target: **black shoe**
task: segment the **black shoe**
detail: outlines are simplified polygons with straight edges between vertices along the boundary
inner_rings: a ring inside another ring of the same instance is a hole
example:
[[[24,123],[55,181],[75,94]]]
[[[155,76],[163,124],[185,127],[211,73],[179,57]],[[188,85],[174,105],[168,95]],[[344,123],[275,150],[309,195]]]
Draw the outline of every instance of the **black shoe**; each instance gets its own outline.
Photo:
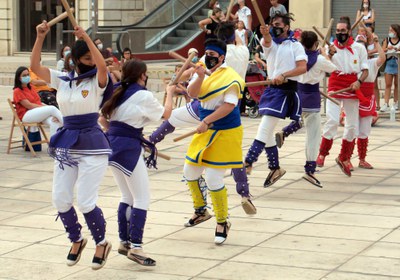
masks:
[[[72,266],[79,262],[81,255],[81,254],[87,243],[87,239],[85,238],[80,241],[75,243],[80,243],[80,246],[77,253],[75,254],[71,254],[72,248],[72,246],[69,252],[67,258],[67,262],[65,263],[69,266]]]
[[[103,246],[104,248],[103,254],[101,258],[99,257],[94,256],[92,262],[92,268],[93,270],[97,270],[103,267],[106,263],[107,259],[112,247],[112,245],[110,242],[106,241],[106,243],[102,245],[96,245],[99,246]]]

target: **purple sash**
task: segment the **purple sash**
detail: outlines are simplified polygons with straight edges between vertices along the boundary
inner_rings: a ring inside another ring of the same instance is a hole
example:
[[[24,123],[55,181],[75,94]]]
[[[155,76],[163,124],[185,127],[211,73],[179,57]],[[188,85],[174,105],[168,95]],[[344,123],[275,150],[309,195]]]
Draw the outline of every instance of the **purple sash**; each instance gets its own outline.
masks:
[[[152,167],[156,168],[156,163],[157,159],[156,152],[157,151],[155,145],[147,140],[143,136],[143,128],[136,128],[122,122],[116,121],[111,121],[107,135],[110,141],[112,153],[109,157],[109,164],[119,169],[128,176],[130,176],[135,168],[140,157],[142,147],[146,147],[151,150],[151,154],[145,159],[147,167]]]
[[[302,109],[303,111],[308,112],[320,112],[321,100],[319,88],[319,83],[313,84],[306,84],[298,83],[298,93],[301,101]]]
[[[56,134],[51,137],[48,151],[49,155],[60,162],[60,168],[63,169],[63,165],[72,166],[77,166],[78,162],[71,157],[70,154],[90,155],[107,154],[111,152],[109,143],[107,138],[101,129],[97,122],[98,118],[98,113],[90,113],[88,114],[69,116],[63,118],[64,126],[58,130]]]
[[[307,50],[305,51],[308,57],[307,66],[307,71],[309,71],[316,63],[318,59],[319,52],[318,50],[314,51],[311,51]]]

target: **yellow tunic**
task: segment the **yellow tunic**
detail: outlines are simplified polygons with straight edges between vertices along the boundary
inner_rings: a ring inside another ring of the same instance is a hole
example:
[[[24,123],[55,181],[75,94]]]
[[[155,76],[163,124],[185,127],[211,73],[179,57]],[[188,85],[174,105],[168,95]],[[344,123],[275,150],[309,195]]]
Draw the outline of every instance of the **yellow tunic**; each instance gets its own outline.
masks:
[[[191,165],[211,167],[212,168],[239,168],[243,166],[242,159],[242,149],[243,127],[240,125],[236,127],[225,129],[208,129],[205,133],[199,134],[195,134],[189,146],[186,158],[186,163]],[[239,98],[241,98],[242,90],[244,87],[244,81],[233,69],[228,67],[224,68],[221,67],[202,83],[199,96],[199,100],[206,101],[214,98],[223,94],[232,87],[236,89]],[[237,114],[237,118],[240,118],[240,114]]]

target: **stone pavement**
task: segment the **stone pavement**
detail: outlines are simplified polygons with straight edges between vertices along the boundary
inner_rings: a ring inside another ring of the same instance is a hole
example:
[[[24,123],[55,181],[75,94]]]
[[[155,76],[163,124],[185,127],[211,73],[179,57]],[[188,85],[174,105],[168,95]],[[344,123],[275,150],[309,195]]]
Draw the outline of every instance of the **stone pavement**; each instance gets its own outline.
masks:
[[[73,267],[66,267],[65,260],[70,246],[60,221],[55,222],[56,212],[51,205],[52,161],[43,151],[38,158],[31,157],[30,153],[17,149],[7,156],[6,148],[11,120],[11,115],[5,100],[12,92],[10,87],[1,87],[0,114],[3,118],[0,126],[0,279],[209,279],[282,279],[369,280],[400,279],[400,123],[383,119],[371,132],[368,160],[374,165],[375,170],[363,170],[356,167],[351,178],[345,177],[333,161],[339,151],[339,140],[335,141],[333,149],[318,177],[324,184],[324,189],[316,188],[301,178],[305,161],[304,148],[305,133],[301,131],[287,139],[284,146],[280,151],[281,166],[287,170],[286,175],[272,187],[266,189],[262,187],[267,174],[266,159],[262,156],[250,176],[251,190],[259,213],[251,218],[243,212],[232,177],[225,178],[229,191],[230,219],[232,227],[225,245],[216,246],[213,241],[215,223],[213,219],[193,228],[186,228],[182,225],[190,217],[192,210],[189,193],[182,179],[183,158],[189,139],[174,144],[171,136],[158,146],[160,150],[172,156],[170,162],[160,159],[157,171],[150,171],[152,201],[145,231],[144,247],[151,257],[157,260],[157,266],[150,268],[143,267],[118,254],[117,215],[119,191],[108,169],[100,190],[98,203],[104,211],[108,223],[107,234],[114,247],[105,267],[99,271],[92,271],[90,267],[95,245],[90,241],[79,263]],[[256,133],[259,119],[243,118],[245,133],[243,151],[247,151]],[[158,124],[145,128],[149,134]],[[175,136],[190,130],[177,129]],[[358,161],[355,155],[352,162],[357,167]],[[90,236],[85,225],[83,234]],[[281,121],[280,126],[289,123]]]

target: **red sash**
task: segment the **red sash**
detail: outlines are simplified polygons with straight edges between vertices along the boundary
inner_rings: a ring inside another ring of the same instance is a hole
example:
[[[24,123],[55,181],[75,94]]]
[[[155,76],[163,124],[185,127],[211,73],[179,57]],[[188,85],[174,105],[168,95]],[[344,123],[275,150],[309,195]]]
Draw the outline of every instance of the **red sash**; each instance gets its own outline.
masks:
[[[328,83],[328,92],[331,92],[340,90],[348,87],[358,79],[356,74],[355,73],[351,74],[340,74],[340,72],[333,72],[330,77]],[[358,99],[361,101],[367,101],[360,89],[355,91],[344,92],[342,93],[336,94],[332,96],[333,98],[344,99]]]
[[[376,116],[376,100],[374,92],[374,82],[370,83],[371,82],[363,82],[360,89],[361,90],[365,98],[365,100],[364,101],[360,100],[359,109],[359,113],[360,117],[375,116]]]

